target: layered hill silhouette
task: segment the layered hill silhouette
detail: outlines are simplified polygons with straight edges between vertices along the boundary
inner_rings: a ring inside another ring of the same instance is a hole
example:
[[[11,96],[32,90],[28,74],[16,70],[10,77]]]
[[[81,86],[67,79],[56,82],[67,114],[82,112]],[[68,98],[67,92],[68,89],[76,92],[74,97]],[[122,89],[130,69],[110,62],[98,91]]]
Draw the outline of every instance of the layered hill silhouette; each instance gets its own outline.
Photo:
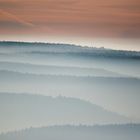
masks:
[[[44,65],[39,65],[27,63],[22,63],[10,62],[0,61],[0,69],[3,70],[15,71],[25,73],[41,74],[52,75],[63,75],[80,76],[95,76],[112,77],[127,77],[127,75],[123,75],[118,73],[103,69],[99,68],[94,68],[78,67],[66,66]]]
[[[113,112],[108,111],[99,106],[96,105],[86,101],[74,98],[68,98],[60,96],[56,97],[43,96],[39,95],[23,94],[1,93],[0,94],[0,113],[1,111],[0,120],[0,129],[1,131],[16,130],[30,127],[31,126],[37,127],[42,126],[46,126],[60,124],[58,125],[71,124],[75,125],[82,124],[86,124],[88,125],[95,124],[126,123],[130,122],[130,120],[126,117]]]
[[[13,81],[18,84],[22,84],[26,85],[26,84],[31,83],[31,86],[36,85],[38,84],[39,87],[39,83],[43,86],[43,82],[44,83],[46,87],[46,85],[57,85],[60,87],[65,84],[70,86],[71,87],[72,85],[74,89],[74,84],[77,83],[77,87],[79,83],[80,87],[83,83],[86,86],[92,86],[97,85],[95,86],[102,84],[102,86],[110,86],[117,85],[117,89],[119,86],[123,88],[124,87],[129,85],[133,86],[131,87],[132,89],[134,85],[134,88],[139,87],[140,81],[140,79],[139,78],[127,77],[111,77],[93,76],[88,76],[64,75],[55,75],[47,74],[49,75],[39,74],[27,73],[19,72],[8,70],[0,70],[0,77],[1,75],[2,79],[0,79],[1,84],[5,84],[4,81],[8,82],[7,83],[7,85],[11,83],[11,81]],[[25,82],[26,80],[26,83]]]
[[[0,42],[0,47],[4,47],[10,49],[12,48],[13,51],[9,50],[12,52],[22,52],[39,53],[61,53],[59,54],[63,53],[70,54],[83,55],[83,54],[88,56],[103,57],[120,58],[140,59],[140,52],[133,51],[129,51],[115,50],[102,48],[90,47],[85,46],[85,47],[80,46],[71,44],[62,44],[46,43],[42,43],[30,42],[32,43],[26,42],[18,42],[2,41],[4,42]],[[5,50],[1,51],[4,52],[8,52]]]
[[[139,78],[125,77],[102,77],[88,76],[84,76],[52,75],[42,75],[16,72],[4,70],[0,70],[0,91],[7,92],[24,93],[22,92],[30,93],[34,93],[46,95],[51,96],[56,96],[60,95],[70,97],[80,98],[82,99],[89,100],[94,103],[103,106],[108,109],[128,116],[131,116],[130,112],[131,113],[135,115],[135,113],[138,118],[140,118],[139,113],[139,108],[136,106],[139,106],[139,102],[140,94],[139,95],[140,87],[140,80]],[[121,106],[121,108],[116,107],[112,106],[112,104],[116,106]]]
[[[54,65],[59,66],[84,67],[89,68],[106,69],[106,70],[118,73],[125,75],[135,76],[136,77],[140,76],[140,67],[139,63],[140,59],[140,52],[115,50],[99,48],[94,48],[84,47],[66,44],[60,44],[42,43],[38,43],[18,42],[0,42],[0,60],[3,61],[7,61],[23,63],[28,63],[44,65]]]
[[[25,140],[34,140],[38,139],[43,140],[54,140],[58,139],[63,140],[75,139],[88,140],[119,140],[137,140],[139,137],[139,124],[123,125],[124,123],[135,122],[139,123],[140,117],[139,105],[140,93],[139,95],[140,87],[140,52],[115,50],[100,48],[94,48],[65,44],[39,43],[17,42],[4,42],[0,42],[0,132],[4,131],[4,132],[34,127],[41,127],[39,128],[33,128],[21,131],[13,132],[0,135],[0,140],[14,140],[18,139]],[[104,124],[122,124],[120,125],[102,125]],[[95,124],[99,124],[102,126],[90,126]],[[33,93],[31,94],[24,94],[26,93]],[[47,126],[54,125],[51,127]]]
[[[140,136],[140,125],[138,124],[128,124],[124,125],[107,125],[101,126],[103,125],[91,126],[72,126],[68,125],[64,126],[54,126],[50,127],[34,128],[27,129],[22,131],[12,132],[0,135],[0,139],[3,140],[45,140],[139,140]]]

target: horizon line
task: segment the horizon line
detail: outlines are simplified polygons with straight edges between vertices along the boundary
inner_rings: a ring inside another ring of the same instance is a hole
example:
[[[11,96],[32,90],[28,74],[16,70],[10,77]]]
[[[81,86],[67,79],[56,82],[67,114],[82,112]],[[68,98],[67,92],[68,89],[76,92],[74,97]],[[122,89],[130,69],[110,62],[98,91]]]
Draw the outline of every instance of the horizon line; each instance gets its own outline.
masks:
[[[3,43],[1,42],[6,43],[21,43],[36,44],[45,44],[43,45],[48,44],[52,44],[63,45],[67,45],[79,47],[86,48],[101,49],[107,50],[120,51],[135,52],[136,52],[140,53],[140,50],[136,50],[124,49],[108,48],[103,46],[104,47],[98,47],[86,45],[77,44],[75,43],[71,43],[57,42],[53,42],[39,41],[31,41],[17,40],[0,40],[0,43]]]

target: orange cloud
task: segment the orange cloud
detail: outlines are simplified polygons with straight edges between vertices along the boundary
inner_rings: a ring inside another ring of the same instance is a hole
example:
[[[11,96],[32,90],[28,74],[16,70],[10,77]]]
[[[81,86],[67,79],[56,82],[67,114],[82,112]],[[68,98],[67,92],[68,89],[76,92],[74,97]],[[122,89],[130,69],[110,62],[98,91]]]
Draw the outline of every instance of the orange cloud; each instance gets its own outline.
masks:
[[[18,0],[0,0],[0,29],[5,33],[14,33],[10,28],[10,23],[13,30],[14,27],[17,32],[21,29],[15,27],[12,23],[15,22],[23,25],[29,27],[19,32],[25,34],[31,33],[29,34],[50,35],[67,35],[97,37],[105,37],[128,38],[140,38],[140,1],[138,0],[79,0],[26,0],[22,1]],[[2,26],[4,22],[5,18],[9,23],[7,23],[8,28]]]
[[[27,26],[33,27],[34,25],[31,23],[24,20],[13,14],[6,11],[0,9],[0,14],[4,16],[6,18],[12,20],[10,21],[15,21],[16,22],[24,25]]]

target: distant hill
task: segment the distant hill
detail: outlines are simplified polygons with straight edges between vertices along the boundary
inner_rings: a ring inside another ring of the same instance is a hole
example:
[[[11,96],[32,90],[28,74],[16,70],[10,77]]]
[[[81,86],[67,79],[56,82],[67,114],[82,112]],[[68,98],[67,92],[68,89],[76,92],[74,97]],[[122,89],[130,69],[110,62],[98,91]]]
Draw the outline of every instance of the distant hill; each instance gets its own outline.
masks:
[[[140,103],[139,101],[140,97],[139,90],[140,92],[140,52],[132,51],[125,51],[91,47],[92,48],[66,44],[41,43],[17,42],[4,42],[0,42],[0,131],[3,131],[19,129],[30,127],[35,127],[55,125],[76,124],[76,125],[83,124],[87,125],[98,124],[122,123],[135,122],[140,122],[140,113],[139,109]],[[29,93],[40,94],[38,95],[19,94],[22,93]]]
[[[15,49],[16,52],[22,52],[20,51],[35,53],[56,53],[54,54],[61,53],[66,53],[75,55],[86,55],[92,57],[90,56],[97,57],[103,57],[120,58],[125,58],[140,59],[140,52],[132,51],[130,51],[114,50],[102,48],[88,47],[84,47],[71,44],[61,44],[45,43],[41,43],[31,42],[33,43],[25,42],[18,42],[2,41],[4,42],[0,42],[0,47],[8,47]]]
[[[128,124],[124,125],[110,125],[98,126],[100,125],[94,126],[69,126],[71,125],[61,126],[44,127],[40,128],[32,128],[20,131],[12,132],[0,135],[0,139],[3,140],[139,140],[140,136],[140,125],[138,124]]]
[[[25,73],[41,74],[50,75],[63,75],[80,76],[94,76],[111,77],[125,77],[128,75],[123,75],[118,73],[103,69],[99,68],[93,68],[77,67],[66,66],[44,65],[39,65],[27,63],[20,63],[12,62],[0,61],[0,70],[8,70],[20,72]]]
[[[72,98],[68,98],[60,96],[53,98],[53,97],[37,95],[25,94],[0,93],[0,114],[1,112],[0,119],[0,131],[15,130],[26,128],[32,126],[44,126],[60,124],[85,124],[89,125],[94,124],[100,124],[121,123],[126,123],[131,121],[126,117],[119,115],[116,113],[107,111],[101,107],[86,101],[78,99]]]
[[[61,75],[50,75],[38,74],[24,73],[7,70],[0,70],[0,90],[8,92],[12,91],[19,92],[35,92],[42,93],[49,92],[58,94],[71,95],[75,94],[84,95],[81,93],[88,94],[97,94],[95,93],[102,94],[107,94],[111,93],[112,95],[116,93],[119,95],[120,94],[133,94],[138,95],[140,87],[140,80],[139,78],[127,77],[112,77],[92,76],[81,76]],[[134,91],[136,92],[134,94],[133,90]]]
[[[140,77],[140,52],[132,51],[128,51],[114,50],[101,48],[87,47],[83,47],[74,45],[64,44],[39,43],[17,42],[0,42],[0,61],[4,61],[18,63],[27,63],[41,65],[51,65],[67,67],[75,67],[90,68],[94,69],[95,68],[99,70],[105,70],[111,72],[118,73],[123,75],[127,75],[136,77]]]
[[[2,92],[27,93],[34,93],[46,95],[50,96],[54,96],[63,95],[61,96],[80,98],[85,100],[89,100],[94,103],[104,107],[105,108],[113,111],[121,113],[119,114],[124,114],[127,116],[137,116],[137,118],[140,118],[139,113],[139,107],[138,109],[140,94],[139,95],[140,87],[140,80],[139,78],[125,77],[107,77],[85,76],[51,75],[44,75],[25,73],[16,72],[4,70],[0,70],[0,91]]]

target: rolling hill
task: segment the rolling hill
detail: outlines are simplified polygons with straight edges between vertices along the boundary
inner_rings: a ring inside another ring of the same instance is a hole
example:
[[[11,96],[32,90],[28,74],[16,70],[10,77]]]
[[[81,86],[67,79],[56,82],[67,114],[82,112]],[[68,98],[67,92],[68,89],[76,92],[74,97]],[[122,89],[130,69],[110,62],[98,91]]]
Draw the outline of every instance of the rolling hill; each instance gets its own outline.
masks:
[[[11,132],[4,134],[0,135],[0,139],[3,140],[45,140],[139,140],[140,136],[140,125],[138,124],[128,124],[124,125],[105,125],[87,126],[72,126],[68,125],[64,126],[53,126],[49,127],[33,128],[28,129],[20,131],[15,132]]]
[[[0,113],[1,111],[0,120],[0,131],[16,130],[26,128],[32,126],[36,127],[43,126],[53,125],[60,124],[58,125],[71,124],[77,125],[80,124],[85,124],[89,125],[94,124],[101,124],[120,123],[126,123],[131,121],[126,117],[113,112],[108,111],[99,106],[98,106],[87,101],[82,100],[74,98],[68,98],[60,96],[56,97],[45,96],[28,94],[20,94],[4,93],[0,93]]]

